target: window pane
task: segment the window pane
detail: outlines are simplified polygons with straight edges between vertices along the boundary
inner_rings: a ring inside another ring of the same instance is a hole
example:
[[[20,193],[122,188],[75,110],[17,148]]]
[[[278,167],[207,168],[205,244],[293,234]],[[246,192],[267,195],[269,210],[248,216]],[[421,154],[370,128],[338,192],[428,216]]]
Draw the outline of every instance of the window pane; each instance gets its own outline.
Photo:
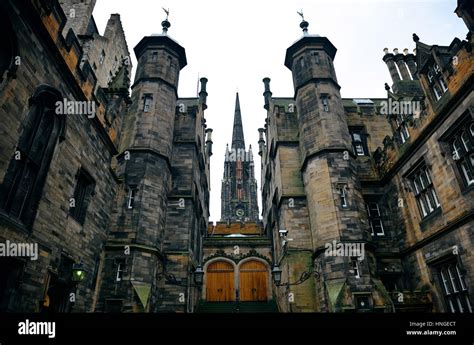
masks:
[[[469,298],[467,294],[466,293],[464,297],[465,297],[466,304],[469,311],[471,313],[473,312],[471,303],[470,302]]]
[[[472,148],[472,144],[470,140],[469,135],[466,131],[463,131],[461,135],[461,140],[466,151],[470,151]]]
[[[434,206],[431,201],[429,196],[430,195],[426,193],[422,196],[424,196],[426,204],[428,208],[430,213],[434,210],[433,206]]]
[[[445,294],[448,295],[451,293],[451,288],[450,290],[449,285],[446,277],[445,268],[442,268],[440,271],[441,276],[443,284],[445,290]]]
[[[459,291],[458,288],[458,284],[455,278],[455,273],[454,275],[453,269],[451,265],[449,265],[447,269],[450,281],[451,281],[451,285],[453,289],[453,293],[454,291],[455,293]]]
[[[413,180],[413,182],[415,190],[415,195],[418,195],[420,193],[420,189],[416,180],[417,179]]]
[[[417,199],[419,202],[419,203],[422,213],[422,214],[424,218],[427,214],[426,208],[424,204],[423,197],[421,196]]]
[[[440,205],[440,204],[435,191],[434,188],[430,188],[432,197],[434,202],[435,207],[439,207]]]
[[[38,165],[40,165],[52,132],[54,121],[53,116],[50,112],[45,114],[42,119],[39,127],[36,133],[29,153],[28,154],[29,158],[34,161]]]
[[[471,171],[469,166],[468,165],[465,161],[460,164],[463,175],[465,180],[468,185],[470,185],[474,183],[474,179]]]
[[[14,195],[9,213],[12,216],[21,219],[25,206],[27,206],[27,201],[31,193],[37,174],[36,168],[32,163],[27,163],[22,173],[23,173],[20,180]]]
[[[463,280],[463,277],[459,268],[458,264],[456,264],[456,271],[458,279],[460,283],[462,291],[463,290],[467,290],[466,286]]]
[[[431,184],[432,182],[430,175],[428,171],[429,170],[425,170],[424,172],[426,177],[426,179],[428,182],[428,184]]]
[[[384,235],[384,231],[381,219],[377,218],[373,220],[374,229],[377,235]]]

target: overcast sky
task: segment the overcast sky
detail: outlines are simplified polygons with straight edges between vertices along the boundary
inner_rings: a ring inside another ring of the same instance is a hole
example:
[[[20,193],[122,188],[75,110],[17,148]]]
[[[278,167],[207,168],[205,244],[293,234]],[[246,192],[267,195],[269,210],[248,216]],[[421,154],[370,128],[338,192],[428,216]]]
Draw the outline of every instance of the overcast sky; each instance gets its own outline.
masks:
[[[94,16],[101,35],[111,13],[120,13],[135,70],[136,64],[133,49],[143,36],[161,32],[161,22],[165,17],[162,7],[169,8],[171,27],[168,34],[186,49],[188,64],[181,72],[178,93],[180,97],[195,97],[198,77],[208,77],[208,108],[206,115],[208,127],[213,128],[214,154],[211,160],[211,220],[216,221],[220,219],[220,187],[223,170],[225,146],[231,140],[235,98],[235,91],[239,91],[246,145],[252,144],[256,165],[256,174],[260,189],[260,158],[258,154],[258,128],[263,127],[266,113],[263,107],[263,77],[271,78],[271,88],[274,97],[292,97],[294,93],[291,72],[283,65],[286,49],[303,35],[299,26],[301,20],[296,11],[302,9],[309,24],[309,33],[328,37],[338,50],[334,62],[342,96],[346,98],[385,97],[384,82],[391,82],[389,73],[382,59],[384,47],[413,50],[412,33],[417,33],[421,41],[428,44],[449,45],[454,37],[465,39],[467,29],[461,19],[453,12],[456,7],[456,0],[295,0],[241,0],[237,1],[193,0],[97,0]]]

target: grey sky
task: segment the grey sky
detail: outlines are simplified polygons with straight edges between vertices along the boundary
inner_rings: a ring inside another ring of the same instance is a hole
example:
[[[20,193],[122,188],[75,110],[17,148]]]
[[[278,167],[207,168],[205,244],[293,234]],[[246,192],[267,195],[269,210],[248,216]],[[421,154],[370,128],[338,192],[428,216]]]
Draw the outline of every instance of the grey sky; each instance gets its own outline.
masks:
[[[299,26],[300,18],[295,11],[303,9],[306,20],[310,23],[309,33],[328,37],[338,49],[334,63],[343,98],[356,97],[360,98],[385,97],[384,82],[391,84],[390,76],[382,59],[384,47],[413,50],[412,33],[416,32],[422,42],[429,44],[449,45],[454,37],[465,38],[467,29],[462,21],[453,12],[456,7],[456,0],[380,0],[351,1],[347,0],[295,0],[241,0],[237,1],[193,0],[98,0],[94,15],[99,30],[102,34],[111,13],[120,13],[134,66],[136,62],[133,49],[143,36],[161,32],[161,22],[165,16],[161,7],[170,8],[171,27],[168,33],[186,49],[188,64],[180,73],[179,97],[196,96],[198,74],[208,78],[208,109],[206,113],[208,127],[213,128],[214,154],[211,160],[211,220],[215,221],[220,219],[220,185],[222,176],[225,146],[231,140],[235,93],[239,91],[246,144],[252,145],[256,163],[256,173],[260,189],[260,158],[257,154],[258,128],[263,126],[266,114],[263,108],[263,77],[270,77],[273,97],[293,97],[292,73],[283,65],[286,49],[303,34]]]

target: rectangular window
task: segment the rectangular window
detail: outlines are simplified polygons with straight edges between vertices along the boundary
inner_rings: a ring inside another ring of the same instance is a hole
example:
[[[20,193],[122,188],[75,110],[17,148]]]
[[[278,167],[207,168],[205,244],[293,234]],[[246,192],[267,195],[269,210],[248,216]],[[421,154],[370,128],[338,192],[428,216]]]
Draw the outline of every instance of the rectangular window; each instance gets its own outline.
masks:
[[[347,186],[343,185],[345,186],[339,188],[339,192],[341,207],[345,208],[348,207],[347,196]]]
[[[424,218],[431,214],[439,208],[440,204],[429,173],[428,168],[424,165],[418,169],[411,177],[413,188],[413,192],[417,201],[420,211],[422,218]]]
[[[433,81],[434,77],[434,75],[431,69],[427,72],[429,73],[427,75],[429,83],[431,83]]]
[[[433,69],[436,74],[440,73],[441,71],[441,70],[438,64],[434,64]]]
[[[130,187],[128,192],[127,199],[127,208],[129,209],[133,209],[136,196],[137,190],[137,188],[135,187]]]
[[[158,54],[157,52],[153,52],[152,55],[152,62],[157,62],[158,58]]]
[[[374,235],[383,236],[385,235],[384,231],[383,222],[382,224],[381,214],[378,203],[376,202],[369,202],[366,204],[367,214],[368,212],[369,221],[371,229],[371,234]]]
[[[149,112],[151,106],[152,100],[152,96],[150,95],[146,95],[144,96],[143,111],[145,112]]]
[[[468,290],[460,266],[454,261],[451,262],[438,267],[439,280],[441,284],[441,289],[443,293],[446,305],[448,311],[455,313],[472,313],[473,311],[471,302],[469,298]]]
[[[321,97],[323,108],[324,111],[327,112],[329,111],[329,105],[328,98],[327,96],[323,96]]]
[[[349,128],[349,131],[351,135],[353,148],[355,154],[359,156],[364,156],[368,155],[368,151],[366,139],[366,135],[363,132],[362,128]]]
[[[402,116],[404,115],[397,115],[396,119],[395,120],[397,128],[397,130],[396,130],[402,144],[403,144],[407,141],[410,136],[408,129],[408,124],[407,126],[406,119]]]
[[[105,54],[104,50],[102,50],[99,57],[99,64],[103,65],[102,64],[104,63],[105,59]]]
[[[95,183],[91,176],[85,171],[81,169],[78,174],[76,185],[73,198],[70,202],[70,208],[69,212],[72,217],[82,225],[84,222],[86,215],[87,208],[90,202],[93,192],[95,185]]]
[[[436,101],[439,101],[441,98],[443,94],[443,93],[439,85],[435,84],[434,84],[432,88],[433,93],[434,93]]]
[[[320,64],[320,57],[318,52],[314,52],[314,50],[311,54],[314,58],[315,64]]]
[[[474,121],[467,120],[469,121],[462,123],[458,128],[447,140],[450,150],[449,154],[452,158],[457,167],[460,176],[462,180],[462,186],[466,188],[474,185]]]
[[[359,261],[357,257],[353,257],[352,259],[351,257],[351,265],[352,271],[354,275],[356,278],[360,278],[361,276],[360,272]]]
[[[439,78],[439,83],[444,94],[447,90],[448,90],[448,88],[446,84],[446,83],[442,77]]]
[[[116,271],[116,281],[118,282],[122,281],[124,275],[125,267],[125,260],[121,259],[117,260],[116,261],[117,268]]]

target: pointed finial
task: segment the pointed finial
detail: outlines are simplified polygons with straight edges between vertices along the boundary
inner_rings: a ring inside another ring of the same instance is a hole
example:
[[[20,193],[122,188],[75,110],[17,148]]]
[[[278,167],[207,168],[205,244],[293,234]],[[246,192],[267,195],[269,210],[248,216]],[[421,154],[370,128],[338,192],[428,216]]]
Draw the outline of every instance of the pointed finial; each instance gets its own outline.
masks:
[[[166,14],[166,19],[161,23],[163,30],[162,34],[166,35],[168,30],[171,25],[169,21],[168,22],[169,13],[169,9],[162,8],[163,10]]]
[[[417,34],[415,33],[413,33],[413,40],[414,42],[418,42],[419,40],[419,38]]]
[[[304,35],[307,35],[308,33],[308,28],[309,24],[304,18],[303,10],[300,11],[296,13],[301,16],[302,20],[302,22],[300,24],[300,28],[302,28]]]
[[[390,90],[390,85],[389,87],[388,83],[384,83],[386,84],[383,86],[385,86],[385,90],[388,91]]]

